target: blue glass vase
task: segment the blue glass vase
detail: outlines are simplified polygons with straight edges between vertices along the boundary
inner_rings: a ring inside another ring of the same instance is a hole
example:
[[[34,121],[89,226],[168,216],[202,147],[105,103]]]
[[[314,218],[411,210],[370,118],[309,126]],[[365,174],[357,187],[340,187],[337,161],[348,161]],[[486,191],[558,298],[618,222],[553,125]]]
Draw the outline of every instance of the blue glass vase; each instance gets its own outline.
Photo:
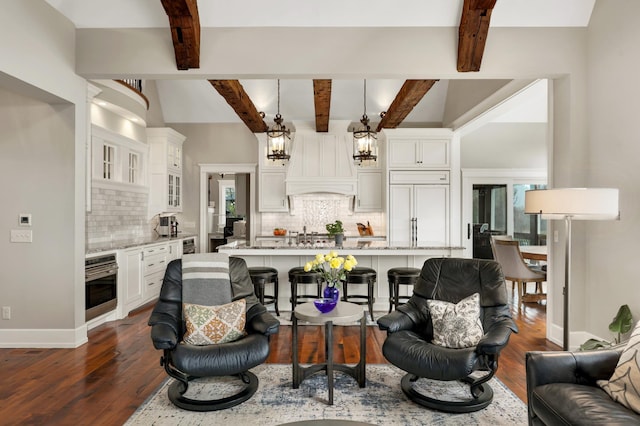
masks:
[[[334,285],[328,285],[324,288],[323,293],[323,297],[331,299],[337,302],[339,301],[339,289]]]

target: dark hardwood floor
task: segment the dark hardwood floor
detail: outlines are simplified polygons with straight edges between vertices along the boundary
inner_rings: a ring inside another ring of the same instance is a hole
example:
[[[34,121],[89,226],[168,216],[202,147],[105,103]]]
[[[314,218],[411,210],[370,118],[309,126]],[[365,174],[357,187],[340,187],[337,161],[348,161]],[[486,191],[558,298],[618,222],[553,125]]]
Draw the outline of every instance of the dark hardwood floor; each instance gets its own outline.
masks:
[[[166,378],[163,368],[159,365],[160,352],[153,348],[146,323],[152,306],[147,306],[133,313],[125,319],[100,326],[90,331],[88,343],[76,349],[0,349],[0,425],[118,425],[123,423]],[[546,312],[544,305],[528,304],[524,307],[512,306],[513,314],[521,333],[512,335],[510,342],[502,354],[497,375],[519,398],[526,402],[526,389],[524,355],[528,350],[560,350],[558,346],[545,339]],[[358,327],[335,327],[335,354],[337,362],[358,362]],[[322,328],[314,326],[301,327],[300,340],[301,344],[300,359],[305,362],[320,362],[324,356]],[[279,334],[271,338],[271,351],[267,363],[291,363],[291,326],[282,326]],[[367,363],[387,363],[380,350],[386,334],[374,327],[367,327]]]

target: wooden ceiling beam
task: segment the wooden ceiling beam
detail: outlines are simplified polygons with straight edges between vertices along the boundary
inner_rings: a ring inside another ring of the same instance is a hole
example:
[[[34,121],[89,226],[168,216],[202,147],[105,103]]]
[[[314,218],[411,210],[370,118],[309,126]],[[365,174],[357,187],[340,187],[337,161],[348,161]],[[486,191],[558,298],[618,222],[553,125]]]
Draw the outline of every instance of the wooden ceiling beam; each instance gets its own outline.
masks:
[[[199,68],[200,50],[200,27],[199,16],[197,6],[197,0],[161,0],[163,6],[168,16],[170,25],[176,61],[178,70],[187,70],[191,68]]]
[[[396,96],[392,103],[379,123],[377,127],[378,132],[385,128],[397,128],[407,116],[433,86],[439,80],[406,80]]]
[[[460,72],[476,72],[480,70],[481,64],[489,29],[491,14],[497,0],[464,0],[459,30],[457,70]]]
[[[259,112],[238,80],[208,80],[218,92],[234,110],[239,117],[253,133],[259,133],[266,132],[268,127]]]
[[[328,132],[331,96],[332,80],[328,79],[314,79],[313,81],[315,113],[316,121],[316,132]]]

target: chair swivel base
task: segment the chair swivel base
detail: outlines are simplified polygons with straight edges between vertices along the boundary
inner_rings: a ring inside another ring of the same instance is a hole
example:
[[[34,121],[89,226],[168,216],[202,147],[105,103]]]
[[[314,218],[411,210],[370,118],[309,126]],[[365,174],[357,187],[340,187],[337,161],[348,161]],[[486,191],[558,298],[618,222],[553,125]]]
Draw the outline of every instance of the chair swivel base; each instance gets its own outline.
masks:
[[[485,383],[475,388],[478,394],[477,398],[472,397],[468,400],[462,401],[445,401],[429,397],[416,391],[412,385],[419,377],[409,373],[403,376],[401,383],[401,388],[404,393],[411,401],[428,408],[444,412],[453,413],[466,413],[478,411],[487,407],[492,402],[493,396],[493,391],[490,386]]]
[[[221,410],[230,408],[240,404],[251,398],[258,388],[258,378],[254,373],[247,371],[239,375],[245,384],[241,391],[233,395],[222,398],[210,400],[197,400],[185,397],[184,394],[189,386],[180,380],[174,380],[169,387],[168,392],[169,400],[175,405],[180,408],[191,411],[205,412]]]

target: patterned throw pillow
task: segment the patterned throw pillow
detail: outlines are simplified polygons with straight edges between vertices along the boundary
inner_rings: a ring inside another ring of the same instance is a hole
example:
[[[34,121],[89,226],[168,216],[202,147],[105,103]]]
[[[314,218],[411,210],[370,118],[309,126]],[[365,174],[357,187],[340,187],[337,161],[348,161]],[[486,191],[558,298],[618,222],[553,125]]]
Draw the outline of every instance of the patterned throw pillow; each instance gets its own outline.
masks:
[[[612,399],[639,414],[640,412],[640,321],[638,321],[622,353],[612,376],[609,380],[600,380],[596,382]]]
[[[482,324],[480,320],[480,302],[479,293],[475,293],[456,304],[444,301],[436,300],[427,300],[427,304],[431,315],[433,327],[433,335],[432,344],[450,348],[464,348],[476,346],[484,334]]]
[[[204,345],[224,343],[235,341],[245,335],[246,309],[246,299],[239,299],[241,300],[218,306],[207,306],[185,303],[183,305],[183,310],[186,326],[186,332],[184,338],[184,342],[194,345]]]

